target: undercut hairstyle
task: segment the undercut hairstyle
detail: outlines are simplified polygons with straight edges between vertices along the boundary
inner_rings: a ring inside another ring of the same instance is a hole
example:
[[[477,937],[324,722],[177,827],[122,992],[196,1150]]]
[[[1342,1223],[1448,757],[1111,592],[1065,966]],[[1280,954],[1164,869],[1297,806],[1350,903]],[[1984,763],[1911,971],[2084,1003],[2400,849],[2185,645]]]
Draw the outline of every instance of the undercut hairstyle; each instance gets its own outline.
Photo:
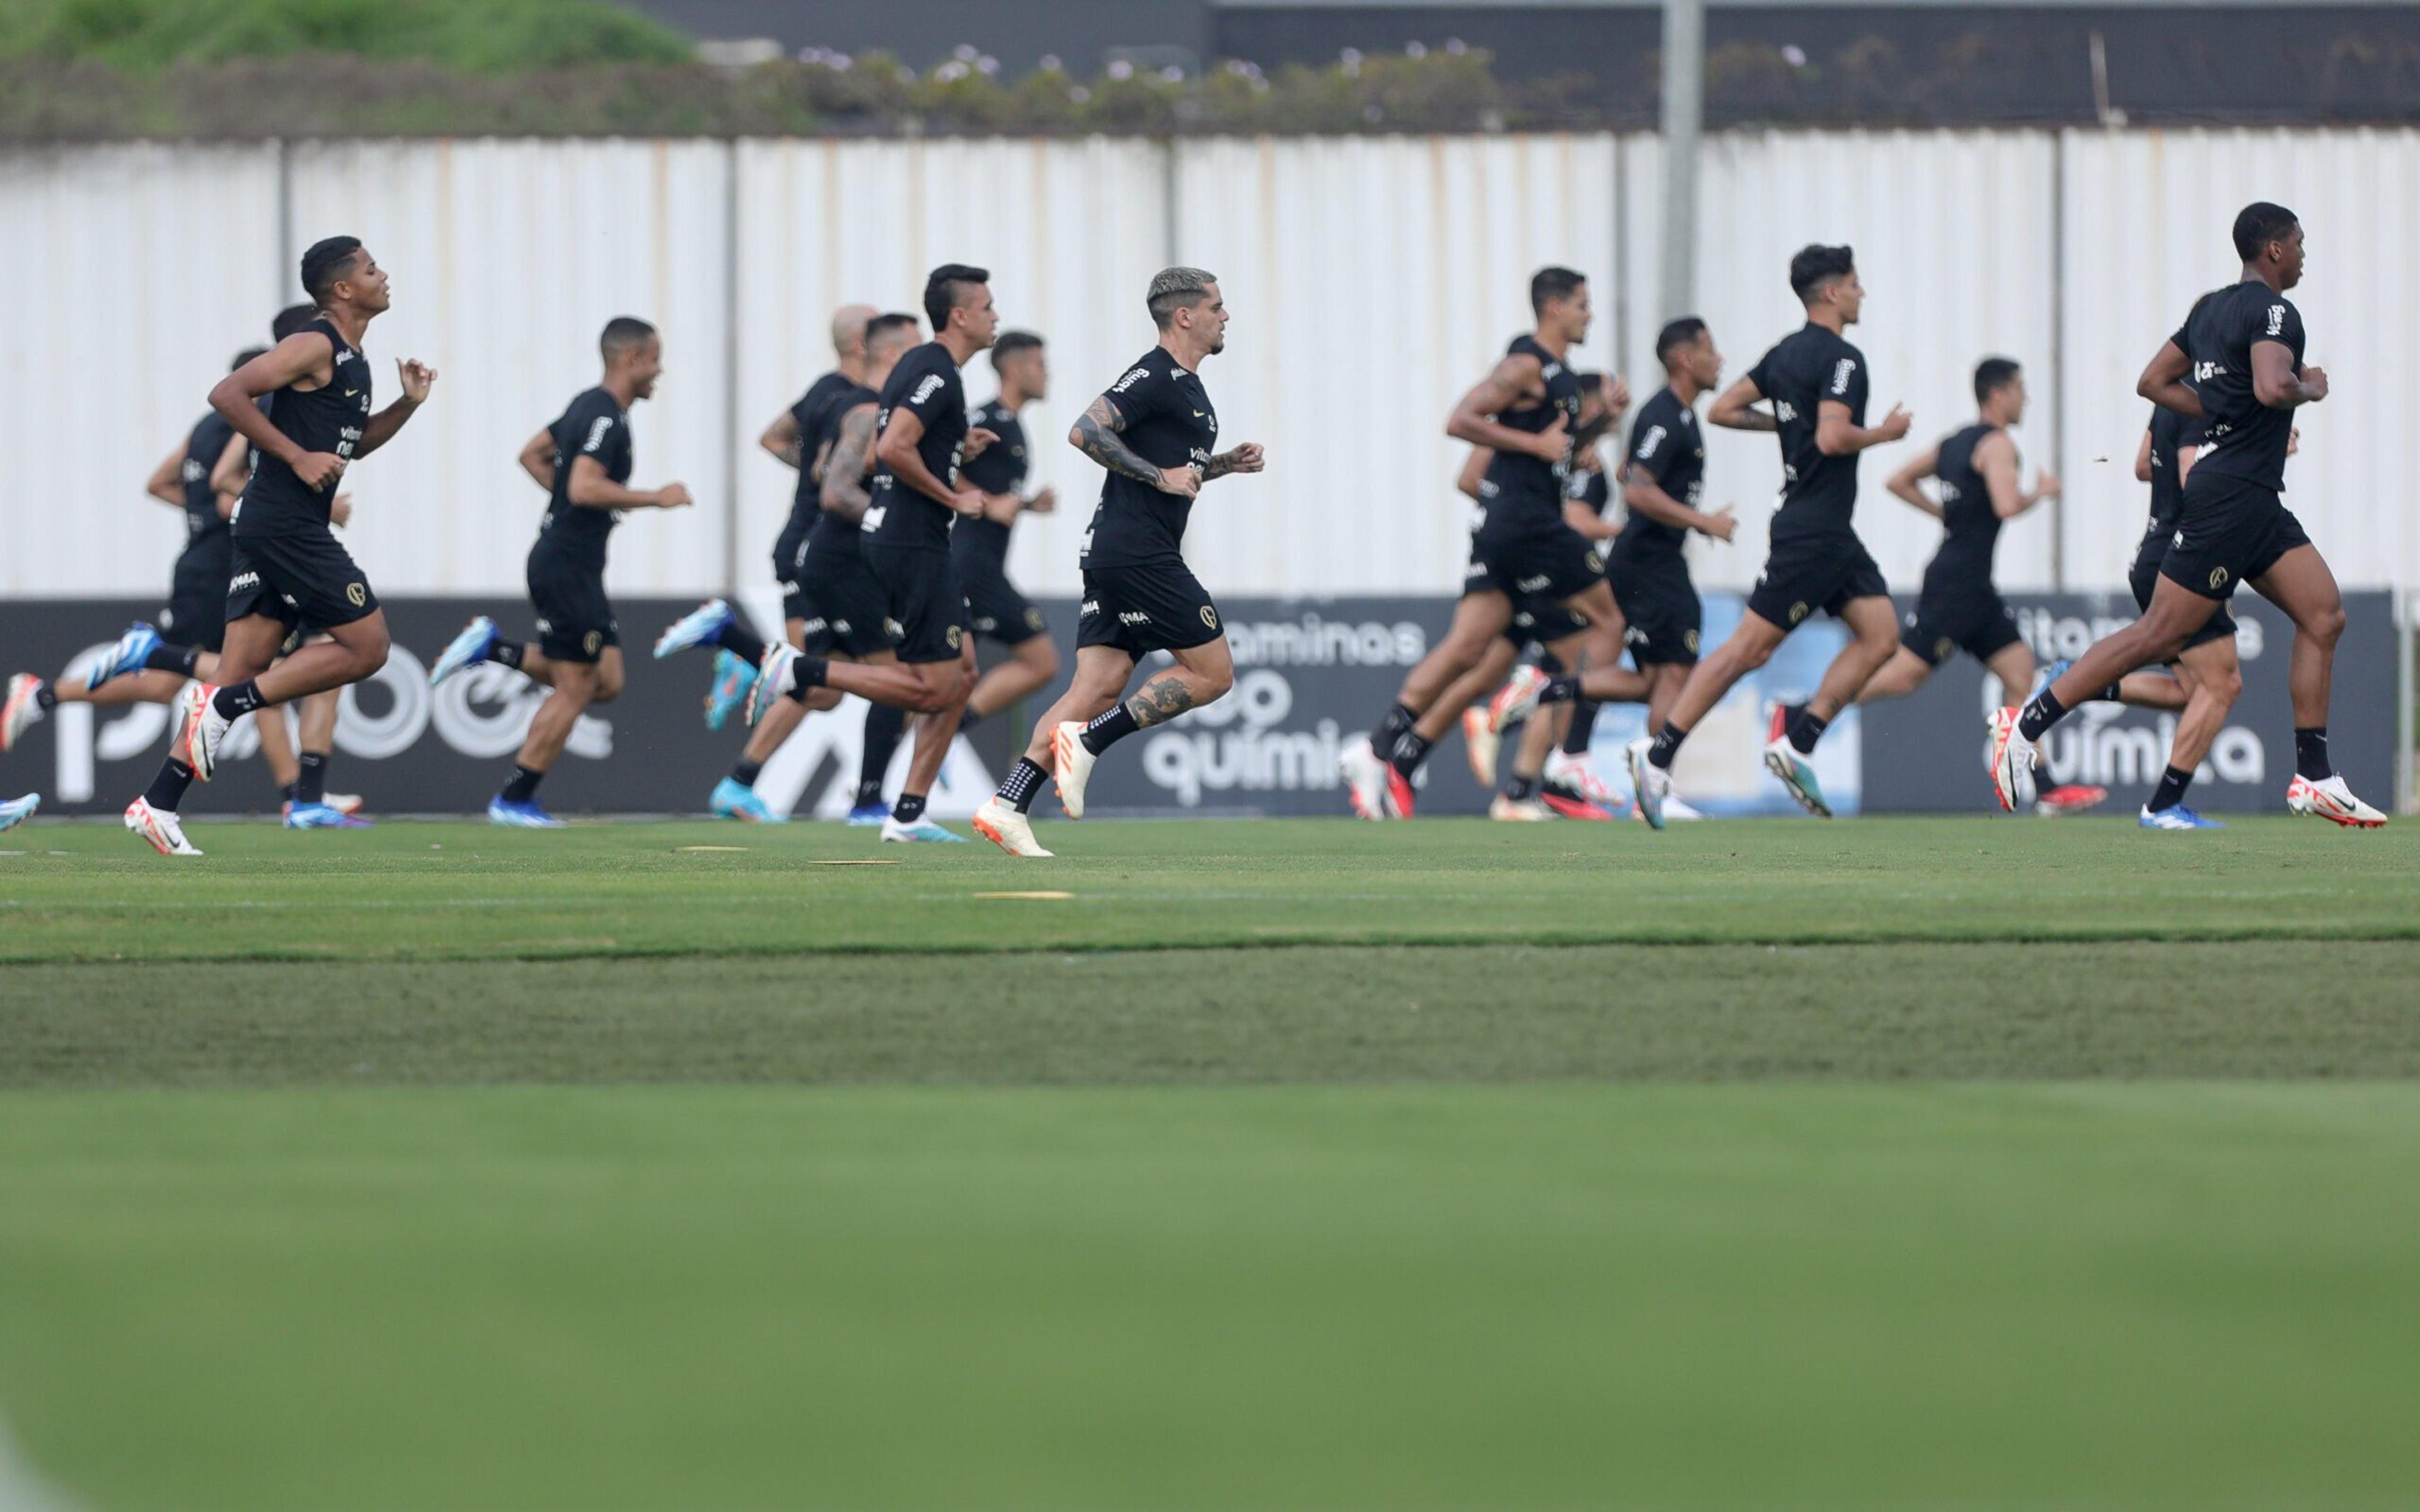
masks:
[[[1657,336],[1654,349],[1659,362],[1668,370],[1673,364],[1673,353],[1678,349],[1695,343],[1708,329],[1705,320],[1690,315],[1674,319],[1662,328]]]
[[[961,264],[945,264],[931,270],[923,294],[923,304],[936,339],[948,328],[950,313],[963,302],[970,286],[987,285],[990,273],[985,269]]]
[[[621,354],[644,347],[648,339],[657,334],[657,329],[650,323],[638,317],[624,316],[613,317],[605,325],[599,338],[600,357],[611,365]]]
[[[272,338],[281,341],[304,330],[320,316],[319,307],[311,303],[300,303],[284,308],[272,320]]]
[[[996,340],[990,353],[990,363],[996,373],[1004,371],[1006,365],[1023,352],[1040,349],[1044,345],[1043,339],[1033,332],[1018,330],[1014,330],[1001,334]]]
[[[1217,282],[1217,274],[1199,268],[1179,266],[1164,269],[1153,277],[1147,290],[1146,304],[1156,327],[1161,330],[1169,329],[1176,309],[1197,307],[1206,297],[1210,286]]]
[[[245,348],[236,353],[230,364],[229,372],[239,370],[251,361],[267,354],[269,348],[255,347]]]
[[[877,343],[899,342],[904,345],[913,344],[919,332],[919,320],[913,314],[892,312],[877,316],[868,322],[863,335],[869,355]]]
[[[2020,374],[2020,364],[2013,360],[1990,356],[1978,364],[1973,377],[1973,391],[1978,406],[1987,403],[1992,394],[2012,384]]]
[[[1542,316],[1548,303],[1555,301],[1570,299],[1586,282],[1585,274],[1558,265],[1540,269],[1532,277],[1529,293],[1533,314]]]
[[[302,285],[317,303],[324,307],[335,284],[353,270],[364,244],[357,237],[338,236],[321,239],[311,246],[302,255],[300,267]]]
[[[2271,202],[2256,202],[2245,207],[2235,220],[2232,233],[2234,244],[2242,261],[2249,263],[2258,260],[2269,243],[2288,239],[2298,222],[2298,217],[2289,209]]]
[[[1790,285],[1802,302],[1811,304],[1828,284],[1853,274],[1854,270],[1853,249],[1847,245],[1810,244],[1794,255],[1790,265]]]

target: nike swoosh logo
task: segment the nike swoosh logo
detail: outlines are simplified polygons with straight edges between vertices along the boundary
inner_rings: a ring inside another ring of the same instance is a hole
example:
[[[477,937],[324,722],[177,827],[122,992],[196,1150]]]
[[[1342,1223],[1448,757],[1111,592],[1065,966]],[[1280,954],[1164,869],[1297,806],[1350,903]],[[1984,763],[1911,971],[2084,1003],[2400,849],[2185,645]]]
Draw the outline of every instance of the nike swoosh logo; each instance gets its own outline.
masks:
[[[359,391],[351,390],[344,391],[343,397],[349,398],[358,396]]]

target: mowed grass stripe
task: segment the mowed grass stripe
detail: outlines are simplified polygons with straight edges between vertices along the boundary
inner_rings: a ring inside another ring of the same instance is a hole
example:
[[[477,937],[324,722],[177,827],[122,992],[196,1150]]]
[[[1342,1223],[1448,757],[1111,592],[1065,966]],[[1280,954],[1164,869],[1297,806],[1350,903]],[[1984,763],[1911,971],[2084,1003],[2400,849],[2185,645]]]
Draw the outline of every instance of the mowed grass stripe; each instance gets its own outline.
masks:
[[[392,964],[265,964],[205,976],[178,964],[16,966],[0,975],[0,1087],[54,1088],[640,1082],[990,1085],[2107,1078],[2409,1078],[2420,1075],[2420,998],[2381,985],[2412,980],[2420,948],[2396,942],[2102,945],[1339,948],[908,958],[882,956]]]
[[[984,844],[884,850],[907,864],[880,869],[815,865],[876,852],[863,831],[830,825],[599,825],[541,834],[454,824],[392,824],[370,831],[292,834],[252,825],[197,826],[207,858],[168,864],[109,825],[39,825],[23,854],[0,857],[0,962],[277,960],[422,961],[624,956],[1044,951],[1309,945],[2420,939],[2420,841],[2408,825],[2364,835],[2282,817],[2251,819],[2222,834],[2145,834],[2128,821],[1911,820],[1776,821],[1680,825],[1659,836],[1633,824],[1515,826],[1458,820],[1380,825],[1336,821],[1046,825],[1059,861],[1017,864]],[[981,899],[978,892],[1063,889],[1065,901]]]

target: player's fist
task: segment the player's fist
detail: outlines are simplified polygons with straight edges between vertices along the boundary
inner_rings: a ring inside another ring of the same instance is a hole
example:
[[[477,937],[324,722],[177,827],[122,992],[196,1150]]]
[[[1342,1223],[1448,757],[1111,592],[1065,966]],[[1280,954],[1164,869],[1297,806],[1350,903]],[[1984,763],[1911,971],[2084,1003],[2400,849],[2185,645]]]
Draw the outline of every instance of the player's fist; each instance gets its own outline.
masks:
[[[1618,375],[1608,378],[1606,390],[1606,400],[1609,413],[1613,418],[1618,419],[1625,413],[1631,403],[1632,395],[1625,380]]]
[[[1547,427],[1534,434],[1529,448],[1531,455],[1538,459],[1550,463],[1561,462],[1569,453],[1568,417],[1559,412]]]
[[[977,457],[1000,438],[998,434],[985,427],[975,425],[967,431],[960,449],[960,460],[971,460]]]
[[[2056,474],[2044,468],[2038,474],[2034,493],[2036,500],[2056,499],[2061,496],[2061,483]]]
[[[1157,486],[1161,491],[1179,497],[1189,499],[1197,497],[1201,485],[1201,473],[1195,467],[1187,466],[1160,469]]]
[[[1705,532],[1714,538],[1727,543],[1732,541],[1738,523],[1732,506],[1727,505],[1709,517],[1709,522]]]
[[[1264,470],[1265,461],[1264,448],[1260,443],[1244,443],[1224,454],[1221,459],[1225,465],[1225,471],[1237,473],[1258,473]]]
[[[2287,450],[2287,455],[2290,457],[2298,455],[2299,449],[2300,432],[2299,427],[2289,427],[2289,433]]]
[[[1904,439],[1912,425],[1912,416],[1902,405],[1895,404],[1877,429],[1885,440],[1895,441]]]
[[[980,517],[985,511],[985,496],[981,490],[970,488],[953,492],[950,497],[950,506],[954,513],[970,517]]]
[[[338,527],[348,525],[352,515],[351,497],[349,493],[338,493],[332,499],[330,512],[331,523]]]
[[[2304,371],[2303,378],[2304,389],[2311,402],[2324,400],[2330,393],[2329,379],[2324,369],[2317,365],[2308,365]]]
[[[1026,503],[1024,507],[1027,512],[1037,514],[1047,514],[1055,512],[1057,501],[1056,487],[1046,486],[1035,493]]]
[[[415,405],[425,401],[438,375],[435,369],[415,359],[404,359],[397,363],[399,378],[405,398]]]
[[[341,476],[346,465],[344,458],[330,453],[305,453],[292,464],[292,471],[304,485],[315,491],[324,491]]]
[[[692,496],[684,484],[673,481],[657,491],[657,502],[659,507],[669,509],[687,507],[693,503]]]

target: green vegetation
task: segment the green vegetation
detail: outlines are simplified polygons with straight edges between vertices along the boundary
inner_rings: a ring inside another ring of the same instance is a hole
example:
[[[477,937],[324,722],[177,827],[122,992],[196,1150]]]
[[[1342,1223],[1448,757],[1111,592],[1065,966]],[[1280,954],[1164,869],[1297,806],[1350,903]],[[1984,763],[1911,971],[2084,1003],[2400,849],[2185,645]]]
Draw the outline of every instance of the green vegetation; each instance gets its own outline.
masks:
[[[598,63],[675,64],[688,59],[692,48],[682,35],[611,0],[13,0],[0,10],[0,58],[36,58],[60,63],[94,63],[138,74],[185,65],[310,54],[421,60],[454,69],[483,71],[527,70]]]

